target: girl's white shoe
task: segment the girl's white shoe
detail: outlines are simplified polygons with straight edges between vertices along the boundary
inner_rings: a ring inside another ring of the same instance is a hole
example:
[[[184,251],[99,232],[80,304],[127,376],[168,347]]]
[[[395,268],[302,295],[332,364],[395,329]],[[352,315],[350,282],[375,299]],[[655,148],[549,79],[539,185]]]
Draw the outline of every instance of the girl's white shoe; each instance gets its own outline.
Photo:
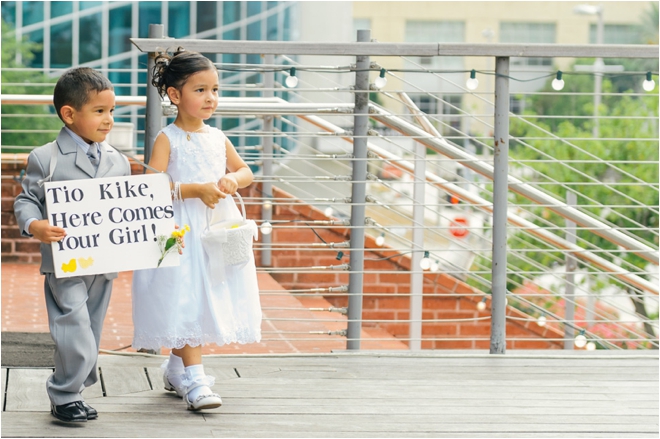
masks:
[[[163,377],[164,389],[168,391],[175,391],[179,397],[183,397],[185,394],[185,386],[183,385],[183,381],[185,378],[185,371],[182,370],[184,373],[177,374],[169,369],[170,361],[169,359],[165,360],[161,366],[161,370],[163,371]]]
[[[205,375],[202,364],[185,367],[186,373],[182,385],[185,386],[185,394],[183,398],[187,405],[188,410],[193,410],[210,409],[220,407],[222,403],[221,397],[210,389],[215,384],[215,378],[212,376]]]
[[[175,391],[179,397],[183,397],[185,393],[185,388],[182,386],[176,386],[171,383],[170,378],[169,378],[167,373],[163,374],[164,389],[168,391]]]
[[[207,383],[210,381],[214,381],[213,377],[206,376],[212,380],[205,379],[193,382],[190,386],[186,388],[186,392],[183,398],[187,405],[187,409],[194,411],[204,409],[211,409],[219,407],[223,404],[220,396],[212,391]]]

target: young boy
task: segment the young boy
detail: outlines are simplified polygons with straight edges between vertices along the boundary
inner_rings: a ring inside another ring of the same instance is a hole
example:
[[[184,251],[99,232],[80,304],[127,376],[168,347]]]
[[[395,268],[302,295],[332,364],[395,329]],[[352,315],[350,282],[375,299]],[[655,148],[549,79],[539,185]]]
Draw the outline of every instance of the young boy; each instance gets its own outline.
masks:
[[[117,277],[117,273],[81,276],[57,279],[54,274],[51,243],[62,240],[67,235],[63,228],[51,226],[46,218],[46,208],[43,182],[130,175],[130,166],[127,159],[104,142],[113,125],[115,98],[112,83],[98,72],[89,68],[74,68],[64,73],[55,86],[53,101],[58,114],[64,125],[55,141],[35,149],[29,155],[26,175],[22,183],[22,191],[15,200],[14,208],[19,228],[25,236],[32,236],[40,241],[42,261],[40,271],[45,277],[44,288],[51,335],[55,343],[55,372],[47,379],[47,390],[51,403],[51,414],[60,421],[81,422],[97,418],[97,411],[84,401],[81,392],[98,381],[97,360],[103,322],[110,298],[113,279]],[[56,167],[51,171],[51,162],[56,158]]]

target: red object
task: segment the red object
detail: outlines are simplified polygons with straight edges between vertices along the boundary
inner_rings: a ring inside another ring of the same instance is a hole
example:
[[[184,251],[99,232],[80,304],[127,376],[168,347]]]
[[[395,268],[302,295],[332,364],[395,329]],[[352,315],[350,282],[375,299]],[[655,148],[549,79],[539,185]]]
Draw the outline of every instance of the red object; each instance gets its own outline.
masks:
[[[466,237],[469,233],[468,227],[469,225],[467,218],[461,217],[457,217],[452,221],[450,222],[449,231],[453,236],[458,238],[462,238]]]
[[[403,175],[403,171],[399,168],[389,163],[384,163],[381,176],[384,179],[400,179]]]

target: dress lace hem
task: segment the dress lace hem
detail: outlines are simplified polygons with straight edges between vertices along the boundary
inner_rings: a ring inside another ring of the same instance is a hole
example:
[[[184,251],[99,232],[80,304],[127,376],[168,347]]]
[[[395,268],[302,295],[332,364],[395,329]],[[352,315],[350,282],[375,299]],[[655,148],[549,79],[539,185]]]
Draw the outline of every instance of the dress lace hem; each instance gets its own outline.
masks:
[[[221,335],[215,334],[205,334],[201,336],[186,337],[174,336],[159,336],[155,337],[147,335],[134,335],[132,346],[135,349],[152,349],[156,350],[162,347],[169,348],[180,349],[187,345],[194,347],[212,343],[220,346],[233,343],[244,344],[252,343],[261,341],[261,333],[247,330],[237,332],[233,334],[225,334]]]

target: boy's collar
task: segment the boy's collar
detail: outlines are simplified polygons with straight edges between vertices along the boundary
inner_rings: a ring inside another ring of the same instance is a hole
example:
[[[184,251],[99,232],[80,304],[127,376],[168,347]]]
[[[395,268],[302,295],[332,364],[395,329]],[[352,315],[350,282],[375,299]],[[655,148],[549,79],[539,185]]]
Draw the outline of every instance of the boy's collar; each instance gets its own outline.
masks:
[[[90,144],[88,143],[80,136],[68,127],[66,125],[64,128],[77,145],[79,145],[83,150],[86,153],[92,145],[95,145],[95,143]]]

